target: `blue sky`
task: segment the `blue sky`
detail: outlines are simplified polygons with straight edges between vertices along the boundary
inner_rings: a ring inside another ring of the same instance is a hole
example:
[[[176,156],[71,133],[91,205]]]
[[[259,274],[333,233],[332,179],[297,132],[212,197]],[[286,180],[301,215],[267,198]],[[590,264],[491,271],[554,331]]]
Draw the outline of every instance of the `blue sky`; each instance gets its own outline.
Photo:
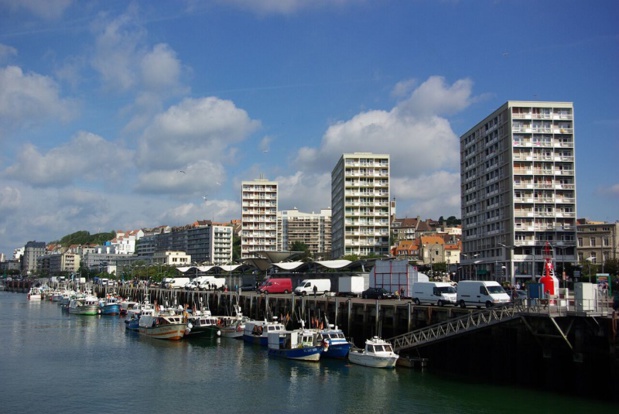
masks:
[[[312,212],[330,206],[330,174],[341,153],[364,151],[391,154],[392,194],[397,200],[397,217],[460,217],[458,137],[508,100],[571,101],[575,108],[578,217],[613,222],[619,219],[619,24],[619,3],[613,0],[588,2],[571,0],[473,1],[268,0],[152,1],[0,0],[0,251],[9,256],[29,240],[50,242],[76,230],[95,232],[191,223],[199,218],[225,221],[241,217],[240,184],[261,176],[280,182],[279,208]]]

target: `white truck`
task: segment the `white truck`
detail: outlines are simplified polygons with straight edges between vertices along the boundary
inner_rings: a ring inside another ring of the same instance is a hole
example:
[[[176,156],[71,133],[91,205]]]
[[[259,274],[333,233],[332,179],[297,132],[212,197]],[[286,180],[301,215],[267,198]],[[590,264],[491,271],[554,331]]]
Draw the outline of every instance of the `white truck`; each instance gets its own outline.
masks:
[[[412,292],[411,296],[415,304],[418,305],[425,303],[441,306],[448,305],[456,305],[457,295],[456,290],[450,283],[444,282],[414,282],[412,285]]]
[[[162,281],[162,286],[165,288],[173,289],[177,289],[184,288],[187,283],[191,280],[187,277],[176,277],[174,278],[164,278]]]
[[[214,290],[219,289],[225,285],[225,278],[218,278],[214,276],[200,276],[195,278],[190,282],[185,285],[185,289],[192,290]]]
[[[338,296],[352,297],[356,297],[360,296],[365,289],[365,278],[362,276],[341,276],[338,280]]]
[[[326,295],[330,292],[331,288],[331,283],[330,279],[306,279],[301,281],[299,285],[293,290],[296,295],[303,295],[301,296],[310,295],[315,293],[318,295]]]
[[[495,281],[487,281],[465,280],[459,282],[457,286],[457,303],[463,308],[467,306],[475,306],[479,308],[484,307],[490,307],[503,304],[510,302],[510,298],[501,285]]]

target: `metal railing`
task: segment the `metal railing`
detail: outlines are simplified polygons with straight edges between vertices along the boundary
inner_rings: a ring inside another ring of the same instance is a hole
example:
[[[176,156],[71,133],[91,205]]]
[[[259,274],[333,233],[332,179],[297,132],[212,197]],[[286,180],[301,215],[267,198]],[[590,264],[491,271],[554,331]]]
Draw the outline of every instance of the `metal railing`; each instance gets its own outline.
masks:
[[[524,311],[523,305],[511,305],[489,308],[475,312],[437,324],[433,325],[401,335],[388,339],[393,346],[395,351],[410,349],[428,343],[446,339],[450,337],[486,327],[509,320],[515,319],[520,317],[520,313]]]

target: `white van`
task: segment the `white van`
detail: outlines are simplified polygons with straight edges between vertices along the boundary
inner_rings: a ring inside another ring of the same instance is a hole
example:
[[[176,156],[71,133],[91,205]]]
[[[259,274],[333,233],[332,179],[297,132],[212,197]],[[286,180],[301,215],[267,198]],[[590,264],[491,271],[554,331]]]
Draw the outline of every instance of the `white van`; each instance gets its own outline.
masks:
[[[320,295],[324,294],[326,295],[331,289],[331,283],[330,279],[304,279],[294,290],[294,294],[304,296],[313,294],[315,290],[315,292]]]
[[[480,309],[482,306],[489,307],[510,302],[510,298],[501,285],[495,281],[482,281],[466,280],[464,281],[460,281],[457,286],[457,302],[461,307],[472,306],[476,306]]]
[[[423,303],[428,303],[434,305],[443,306],[447,304],[452,305],[456,305],[456,301],[457,297],[456,290],[450,283],[444,282],[414,282],[412,285],[412,292],[411,296],[415,304],[419,305]]]

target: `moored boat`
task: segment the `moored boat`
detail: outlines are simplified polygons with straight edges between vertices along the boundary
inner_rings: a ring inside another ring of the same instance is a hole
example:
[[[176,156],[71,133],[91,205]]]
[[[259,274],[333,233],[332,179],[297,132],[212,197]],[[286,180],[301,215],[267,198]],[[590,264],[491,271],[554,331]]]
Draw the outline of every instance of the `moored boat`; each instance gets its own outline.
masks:
[[[220,324],[218,318],[211,315],[210,310],[193,310],[191,313],[186,315],[188,322],[189,332],[187,336],[188,339],[198,337],[208,337],[212,338],[221,336]]]
[[[27,295],[27,299],[31,301],[41,301],[43,293],[41,288],[39,287],[31,287]]]
[[[72,314],[85,315],[99,315],[101,311],[99,307],[99,301],[97,297],[92,295],[85,295],[87,296],[75,298],[71,300],[68,306],[68,312]]]
[[[351,342],[346,338],[342,330],[331,324],[328,328],[317,330],[319,340],[328,344],[328,350],[323,355],[323,357],[342,359],[346,358],[352,346]]]
[[[102,315],[120,315],[120,303],[118,299],[113,296],[109,295],[104,299],[99,301],[99,305]]]
[[[271,321],[264,320],[262,321],[248,321],[245,325],[243,333],[243,340],[246,342],[263,346],[268,346],[268,334],[271,332],[278,332],[285,331],[285,326],[275,318]]]
[[[294,360],[316,362],[320,360],[321,355],[329,346],[325,343],[318,342],[318,335],[316,331],[303,329],[290,330],[268,332],[268,351],[269,355]]]
[[[365,341],[365,348],[361,349],[357,348],[352,348],[348,355],[348,360],[352,363],[369,367],[380,368],[394,368],[399,357],[394,351],[390,343],[376,336]]]
[[[187,322],[183,315],[173,314],[167,314],[163,315],[156,312],[152,314],[141,314],[139,317],[138,327],[139,326],[138,332],[143,335],[156,339],[173,340],[179,340],[189,333],[189,330]]]

